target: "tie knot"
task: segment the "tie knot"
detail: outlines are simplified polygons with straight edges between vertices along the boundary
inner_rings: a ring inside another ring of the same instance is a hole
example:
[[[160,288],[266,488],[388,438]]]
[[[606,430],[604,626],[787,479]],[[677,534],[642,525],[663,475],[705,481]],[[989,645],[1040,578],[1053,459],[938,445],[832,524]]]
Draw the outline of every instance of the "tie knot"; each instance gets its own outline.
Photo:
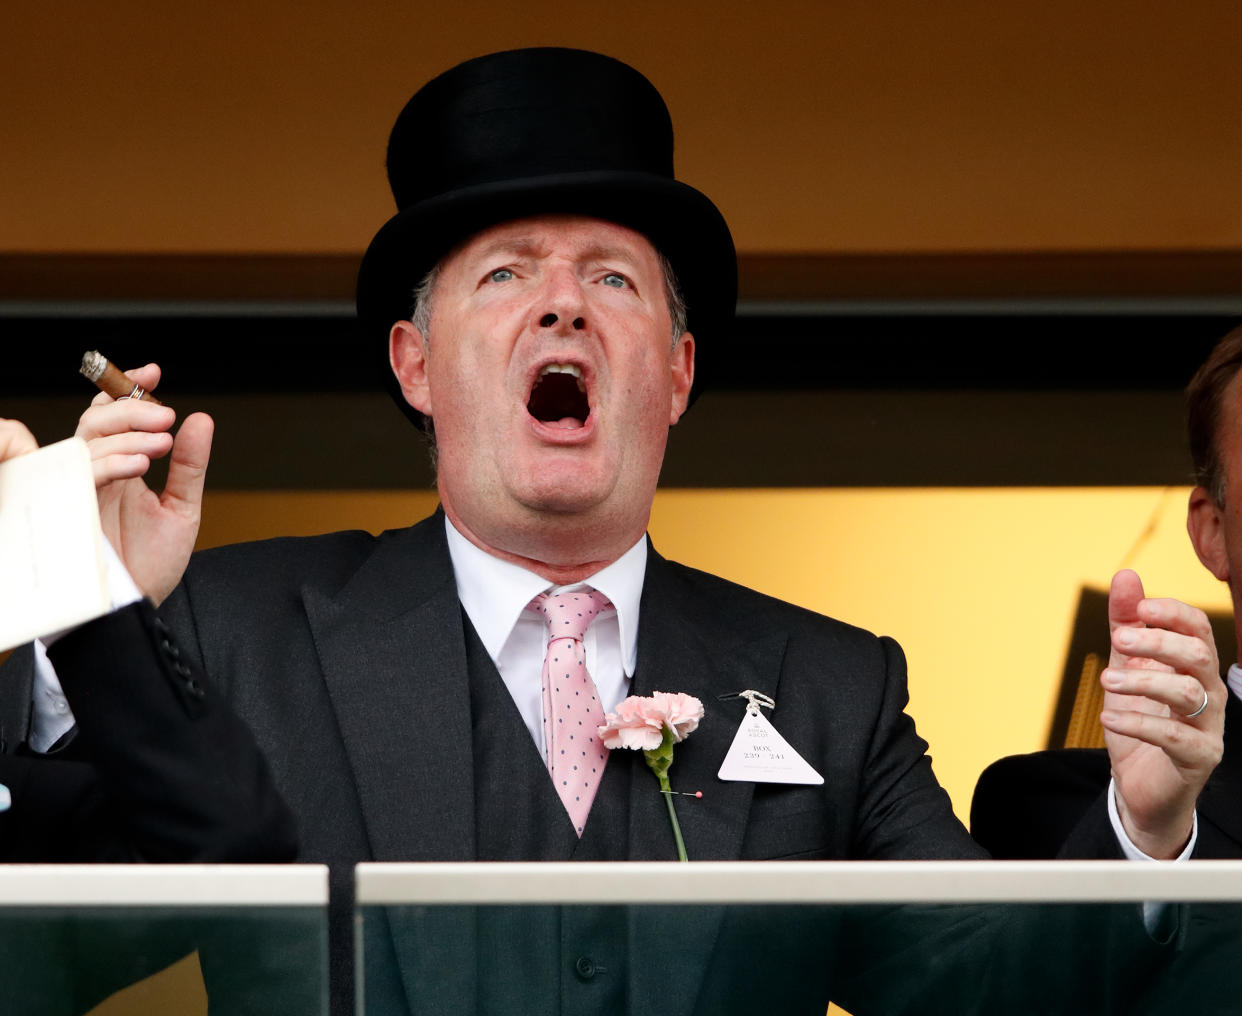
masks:
[[[548,624],[551,638],[569,638],[581,641],[592,620],[602,611],[613,606],[602,593],[588,587],[580,590],[557,594],[543,593],[533,599],[529,606],[533,610],[544,615]]]

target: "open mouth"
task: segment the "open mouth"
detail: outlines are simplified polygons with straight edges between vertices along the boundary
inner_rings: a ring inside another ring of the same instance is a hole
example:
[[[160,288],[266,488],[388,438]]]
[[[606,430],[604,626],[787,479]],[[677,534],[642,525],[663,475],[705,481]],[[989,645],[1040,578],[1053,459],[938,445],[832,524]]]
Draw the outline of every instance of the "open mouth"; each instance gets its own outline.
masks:
[[[527,405],[527,409],[531,416],[550,427],[569,430],[583,427],[591,410],[580,368],[574,365],[553,363],[543,367],[531,391]]]

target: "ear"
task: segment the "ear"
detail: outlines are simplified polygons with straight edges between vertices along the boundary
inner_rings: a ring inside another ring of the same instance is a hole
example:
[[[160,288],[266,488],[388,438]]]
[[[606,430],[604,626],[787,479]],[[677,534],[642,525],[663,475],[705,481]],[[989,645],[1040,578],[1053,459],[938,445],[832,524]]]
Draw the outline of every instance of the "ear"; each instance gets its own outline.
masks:
[[[694,377],[694,358],[695,342],[691,333],[684,332],[672,350],[671,366],[672,386],[672,402],[670,411],[669,426],[675,425],[686,410]]]
[[[433,416],[427,368],[427,351],[422,334],[410,321],[397,321],[390,330],[389,349],[390,365],[406,400],[412,407],[427,416]]]
[[[1193,546],[1200,561],[1217,579],[1228,582],[1230,578],[1225,530],[1224,509],[1218,506],[1204,487],[1196,486],[1190,494],[1187,519],[1187,529]]]

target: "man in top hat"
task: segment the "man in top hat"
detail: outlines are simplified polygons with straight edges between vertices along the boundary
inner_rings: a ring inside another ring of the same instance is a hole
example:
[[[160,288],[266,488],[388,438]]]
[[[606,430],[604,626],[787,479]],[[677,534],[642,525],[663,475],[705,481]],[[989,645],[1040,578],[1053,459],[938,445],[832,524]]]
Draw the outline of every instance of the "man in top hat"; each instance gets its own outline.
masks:
[[[388,172],[399,211],[377,234],[361,263],[357,309],[377,348],[385,341],[398,404],[434,434],[441,510],[408,530],[273,541],[200,553],[180,574],[192,528],[177,521],[159,530],[170,549],[135,568],[166,619],[252,727],[301,826],[301,859],[332,865],[333,1004],[350,1006],[350,878],[356,861],[671,859],[677,854],[665,804],[639,753],[604,749],[593,729],[624,696],[683,691],[707,704],[699,729],[677,750],[676,783],[708,791],[679,814],[691,859],[908,859],[982,856],[952,812],[908,715],[903,655],[895,643],[662,559],[644,535],[669,430],[691,404],[734,311],[737,265],[729,230],[710,200],[673,178],[671,121],[657,90],[631,67],[597,54],[553,48],[490,54],[451,69],[421,88],[398,118],[388,149]],[[391,954],[368,971],[367,998],[383,997],[388,1011],[526,1011],[547,992],[567,1011],[716,1011],[764,1001],[784,1012],[821,1012],[830,994],[860,1011],[926,1010],[927,998],[909,987],[936,979],[946,939],[967,939],[986,961],[991,937],[933,914],[868,924],[867,937],[820,925],[792,937],[793,914],[773,938],[708,915],[677,930],[677,957],[638,955],[652,935],[634,917],[566,913],[454,926],[453,935],[477,948],[478,963],[439,965],[414,913],[389,914]],[[1148,696],[1114,700],[1106,721],[1116,740],[1116,827],[1129,847],[1159,857],[1176,857],[1190,839],[1195,795],[1219,753],[1222,698],[1203,615],[1173,601],[1146,599],[1132,574],[1118,587],[1114,691]],[[716,776],[745,712],[744,689],[771,698],[770,721],[824,784],[721,781]],[[95,405],[81,424],[103,455],[156,428],[142,403]],[[946,1004],[966,1006],[1013,970],[984,963]],[[794,967],[760,972],[723,944],[741,941]],[[676,996],[646,963],[678,963]],[[121,542],[137,550],[148,542],[138,525]],[[582,613],[585,623],[563,639],[554,634]],[[551,946],[537,954],[520,946],[544,935]],[[553,720],[572,717],[569,740]],[[118,498],[146,497],[140,484]],[[892,976],[898,951],[906,979]]]

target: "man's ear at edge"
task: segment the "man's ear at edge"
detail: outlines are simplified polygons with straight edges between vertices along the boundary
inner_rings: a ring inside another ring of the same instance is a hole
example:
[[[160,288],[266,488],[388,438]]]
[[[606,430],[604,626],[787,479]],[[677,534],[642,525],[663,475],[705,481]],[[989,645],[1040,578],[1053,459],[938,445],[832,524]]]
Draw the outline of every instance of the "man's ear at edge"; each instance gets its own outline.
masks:
[[[391,367],[406,401],[415,409],[427,416],[432,416],[431,396],[427,372],[427,351],[422,334],[410,320],[395,322],[390,331],[389,346],[389,358]]]
[[[694,360],[695,344],[693,336],[690,332],[684,332],[673,348],[671,356],[672,400],[670,409],[669,426],[675,425],[686,410],[694,377]]]
[[[1196,553],[1202,564],[1219,580],[1228,582],[1230,578],[1228,556],[1225,535],[1224,509],[1216,504],[1207,490],[1201,486],[1196,486],[1191,492],[1188,505],[1187,530]]]

